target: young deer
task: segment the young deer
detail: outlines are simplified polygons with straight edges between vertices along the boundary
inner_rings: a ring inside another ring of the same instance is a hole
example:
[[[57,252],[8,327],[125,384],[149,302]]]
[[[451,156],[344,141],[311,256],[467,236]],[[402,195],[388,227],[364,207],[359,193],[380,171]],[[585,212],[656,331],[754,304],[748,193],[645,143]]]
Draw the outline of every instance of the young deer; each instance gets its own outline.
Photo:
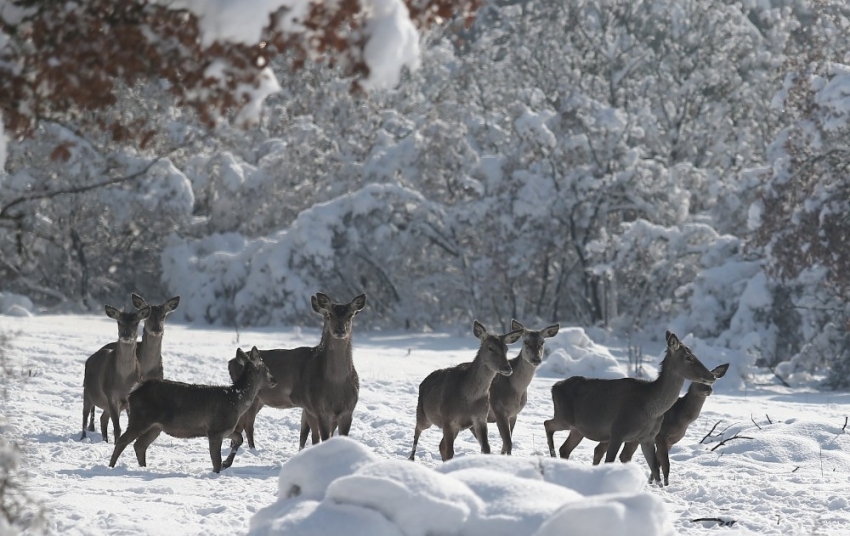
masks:
[[[313,443],[326,440],[338,428],[340,435],[348,435],[352,422],[353,412],[359,397],[359,378],[353,364],[352,349],[353,319],[366,305],[366,294],[361,294],[346,304],[334,303],[326,294],[318,293],[310,298],[313,310],[324,317],[323,332],[318,346],[268,350],[260,351],[260,355],[278,381],[277,386],[262,389],[254,403],[240,420],[236,430],[240,435],[244,428],[250,448],[254,448],[254,423],[257,414],[264,405],[283,409],[295,407],[302,408],[301,430],[299,447],[304,449],[311,427],[313,431]],[[241,367],[234,359],[227,364],[232,378],[240,373]]]
[[[450,460],[454,455],[454,442],[460,430],[471,428],[481,447],[481,453],[490,454],[490,448],[487,433],[487,420],[490,409],[489,395],[491,383],[496,375],[511,376],[512,369],[507,357],[507,346],[517,341],[524,332],[518,328],[504,335],[490,335],[483,325],[475,319],[472,332],[480,341],[480,346],[473,361],[434,371],[420,383],[413,446],[409,459],[414,460],[418,441],[422,431],[436,425],[443,430],[443,438],[439,444],[442,461]]]
[[[664,486],[669,485],[669,472],[670,466],[668,453],[671,447],[683,438],[689,425],[697,419],[705,402],[706,398],[712,394],[712,386],[699,383],[691,383],[685,395],[679,398],[669,410],[664,414],[659,432],[655,437],[655,452],[654,463],[660,465],[664,478]],[[624,463],[630,461],[638,446],[638,442],[629,442],[624,445],[619,457],[620,461]],[[608,447],[607,442],[600,442],[594,450],[593,465],[598,464]],[[729,364],[724,364],[710,370],[716,379],[723,377],[728,370]],[[653,465],[653,461],[648,460],[651,470]]]
[[[518,414],[525,406],[527,401],[527,389],[534,376],[537,367],[542,361],[545,338],[555,337],[559,330],[559,324],[552,325],[538,331],[528,330],[516,320],[512,318],[511,329],[522,331],[523,344],[520,354],[509,362],[513,372],[510,376],[496,375],[491,384],[489,397],[490,409],[487,421],[496,423],[502,440],[501,454],[511,455],[512,449],[512,434]]]
[[[550,454],[555,457],[553,435],[558,430],[570,430],[569,436],[559,450],[561,457],[566,459],[584,436],[596,441],[609,442],[605,462],[613,462],[621,446],[626,442],[638,442],[648,460],[654,457],[654,440],[660,428],[663,414],[675,403],[685,380],[711,385],[716,378],[683,343],[673,333],[666,331],[667,351],[656,380],[649,381],[632,378],[610,379],[593,379],[577,376],[560,381],[553,385],[552,392],[554,407],[554,417],[544,422]],[[652,478],[660,482],[657,464],[651,464]]]
[[[106,304],[105,311],[107,316],[117,321],[118,325],[119,338],[117,342],[100,349],[86,360],[84,376],[83,411],[82,434],[80,440],[86,438],[86,421],[89,420],[89,432],[94,430],[93,416],[95,406],[103,409],[100,420],[103,441],[108,442],[107,427],[108,419],[112,419],[115,439],[121,434],[119,419],[120,411],[125,408],[127,394],[140,379],[140,371],[136,354],[137,335],[139,323],[150,315],[150,307],[146,306],[134,312],[122,312]]]
[[[135,441],[134,448],[139,465],[146,467],[146,449],[163,431],[171,436],[181,438],[207,437],[214,473],[231,466],[242,440],[241,435],[234,432],[239,418],[251,405],[261,387],[275,386],[275,380],[261,359],[255,346],[247,356],[241,349],[237,350],[237,358],[243,365],[243,372],[231,386],[196,385],[166,380],[151,379],[143,383],[129,394],[129,421],[127,431],[117,439],[110,461],[110,467],[114,467],[119,457],[128,444]],[[231,452],[222,464],[221,448],[224,437],[232,438]]]

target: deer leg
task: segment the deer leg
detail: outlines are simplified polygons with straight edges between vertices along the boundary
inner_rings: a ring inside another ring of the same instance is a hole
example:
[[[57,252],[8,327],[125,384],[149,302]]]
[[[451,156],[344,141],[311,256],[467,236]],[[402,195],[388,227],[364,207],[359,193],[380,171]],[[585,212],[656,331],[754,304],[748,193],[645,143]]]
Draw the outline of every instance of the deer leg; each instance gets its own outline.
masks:
[[[640,442],[641,449],[648,464],[650,469],[650,484],[657,482],[660,486],[661,482],[658,460],[655,449],[655,444],[653,440],[645,440]]]
[[[230,467],[234,460],[239,447],[241,446],[243,442],[242,435],[234,432],[229,435],[231,442],[231,451],[227,457],[222,464],[222,469],[226,469]]]
[[[109,418],[109,413],[105,408],[100,416],[100,424],[103,442],[108,442],[108,437],[107,430]]]
[[[571,453],[581,441],[585,437],[580,433],[574,429],[569,432],[569,434],[567,438],[564,442],[559,449],[559,454],[561,458],[565,459],[569,459]]]
[[[220,473],[222,466],[221,447],[223,439],[221,436],[209,435],[208,438],[210,455],[213,466],[213,471],[216,473]]]
[[[115,445],[110,460],[109,466],[114,467],[118,459],[128,444],[132,442],[147,430],[142,429],[138,429],[131,424],[128,426],[128,430],[122,435],[115,440]]]
[[[318,415],[317,417],[319,434],[322,441],[326,441],[330,436],[332,432],[332,427],[331,420],[327,418],[323,415]]]
[[[639,445],[639,442],[626,442],[624,445],[619,458],[622,463],[626,463],[632,460],[632,458]]]
[[[421,430],[418,425],[415,429],[413,441],[412,449],[411,453],[408,458],[411,462],[415,460],[415,454],[417,447],[418,441],[422,430]]]
[[[602,458],[606,452],[608,446],[608,442],[599,442],[594,450],[593,461],[593,465],[597,465],[601,462]]]
[[[88,407],[89,402],[84,396],[83,414],[82,433],[80,438],[80,442],[81,441],[86,438],[86,422],[89,415],[91,413],[93,419],[94,406]],[[93,426],[93,420],[92,423]]]
[[[339,420],[338,428],[340,436],[348,436],[353,420],[353,412],[347,414],[342,416]]]
[[[478,422],[473,422],[472,428],[475,429],[475,436],[477,439],[481,448],[481,453],[486,454],[490,454],[491,450],[490,449],[487,427],[486,415],[485,418]],[[452,443],[453,445],[454,438],[452,438]],[[455,433],[456,438],[457,433]]]
[[[450,428],[447,427],[443,429],[443,438],[440,445],[442,460],[447,461],[453,458],[454,454],[454,442],[458,432]],[[489,452],[489,444],[488,446],[488,454]],[[482,450],[483,452],[483,445]]]
[[[623,443],[623,439],[622,436],[612,434],[610,438],[609,437],[608,447],[605,458],[605,463],[609,463],[614,462],[616,458],[619,451]]]
[[[664,486],[669,486],[669,471],[670,469],[669,452],[670,445],[664,440],[656,440],[656,455],[657,461],[663,471],[664,481]]]
[[[244,416],[245,418],[244,429],[249,448],[253,449],[255,448],[254,435],[254,427],[257,414],[263,406],[263,405],[258,396]]]
[[[501,454],[511,455],[512,451],[512,442],[510,420],[507,416],[501,413],[496,413],[496,424],[502,440]]]
[[[92,404],[90,411],[89,422],[88,427],[88,431],[94,431],[95,429],[94,422],[95,408]]]
[[[544,427],[546,432],[547,442],[549,449],[550,457],[556,457],[554,442],[554,432],[568,429],[568,426],[555,417],[551,419],[544,421]]]
[[[161,428],[154,427],[138,436],[134,444],[134,450],[140,467],[146,467],[146,450],[157,438],[161,432]]]
[[[511,437],[514,430],[515,425],[517,420],[517,416],[515,414],[514,416],[510,418],[510,429]]]
[[[299,446],[299,450],[301,450],[305,447],[308,436],[311,430],[306,412],[306,411],[302,409],[300,428]],[[313,440],[314,445],[317,441]],[[315,428],[314,430],[314,436],[315,434]]]

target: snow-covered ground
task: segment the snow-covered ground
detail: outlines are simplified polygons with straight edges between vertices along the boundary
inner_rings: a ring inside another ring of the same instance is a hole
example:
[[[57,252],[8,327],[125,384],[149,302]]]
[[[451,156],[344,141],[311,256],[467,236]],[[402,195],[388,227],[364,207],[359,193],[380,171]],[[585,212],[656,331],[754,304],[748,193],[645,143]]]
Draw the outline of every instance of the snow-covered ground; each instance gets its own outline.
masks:
[[[253,523],[256,535],[277,527],[289,534],[319,534],[334,526],[352,534],[400,534],[451,533],[448,527],[465,526],[463,533],[523,534],[540,527],[541,533],[617,534],[617,527],[628,527],[631,534],[651,534],[669,522],[678,533],[845,534],[850,530],[850,438],[845,418],[850,414],[850,393],[797,390],[719,380],[700,417],[671,452],[670,486],[662,489],[645,485],[646,465],[639,452],[631,465],[590,469],[593,442],[582,442],[567,463],[548,459],[542,422],[553,415],[549,387],[566,371],[612,377],[626,369],[626,344],[611,340],[588,344],[580,330],[568,329],[546,343],[554,359],[531,384],[527,408],[520,414],[514,434],[513,459],[478,456],[478,445],[468,431],[459,435],[455,461],[445,465],[439,459],[440,430],[433,428],[421,434],[416,463],[402,462],[411,450],[418,383],[432,370],[472,359],[477,345],[470,328],[468,334],[361,333],[355,325],[354,360],[361,378],[361,392],[350,437],[358,443],[341,440],[305,450],[296,459],[300,411],[263,408],[256,423],[257,450],[241,449],[232,468],[213,474],[206,439],[182,440],[163,435],[148,449],[148,468],[138,468],[132,449],[126,450],[113,470],[107,466],[113,443],[103,443],[98,430],[81,443],[83,362],[96,348],[115,339],[116,323],[105,316],[0,317],[0,331],[12,337],[6,356],[15,373],[4,410],[7,436],[24,441],[27,487],[46,504],[53,534],[245,534]],[[245,331],[167,324],[163,349],[166,377],[194,383],[228,384],[227,364],[237,346],[266,348],[314,345],[320,332],[296,329]],[[644,346],[650,373],[662,350],[661,342]],[[490,427],[490,444],[497,453],[501,444],[494,426]],[[709,368],[721,364],[712,355],[696,352]],[[734,522],[731,529],[712,521],[694,522],[702,517]],[[559,532],[583,525],[584,532]],[[699,443],[718,422],[712,437]]]

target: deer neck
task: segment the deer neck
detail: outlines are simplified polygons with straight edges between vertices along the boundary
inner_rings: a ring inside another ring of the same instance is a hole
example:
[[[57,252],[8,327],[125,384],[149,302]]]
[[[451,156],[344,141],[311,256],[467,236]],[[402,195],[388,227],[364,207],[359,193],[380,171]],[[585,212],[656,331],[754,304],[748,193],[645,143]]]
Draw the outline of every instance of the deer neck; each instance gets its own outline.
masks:
[[[253,365],[246,364],[241,375],[233,384],[233,390],[237,399],[237,404],[240,410],[240,414],[245,412],[253,403],[261,387],[261,382],[258,374]]]
[[[686,419],[688,423],[693,422],[698,417],[705,402],[706,396],[699,395],[690,387],[686,394],[681,398],[679,403],[681,408],[678,413],[682,419]]]
[[[516,364],[513,368],[513,373],[508,378],[509,383],[518,390],[523,391],[528,387],[532,380],[536,371],[536,367],[523,358],[523,349],[516,360]]]
[[[138,361],[136,355],[136,342],[135,339],[131,342],[124,342],[120,340],[117,343],[115,350],[115,365],[118,372],[125,376],[131,374],[134,370],[138,371]]]
[[[657,416],[663,415],[678,399],[685,380],[682,376],[674,372],[668,356],[661,363],[660,371],[658,377],[652,382],[650,382],[650,394],[647,408],[650,413]]]
[[[318,356],[323,359],[324,365],[325,378],[332,380],[341,380],[349,378],[353,368],[351,336],[344,339],[338,339],[332,336],[327,328],[325,328],[319,345],[317,349]]]
[[[497,374],[486,366],[478,353],[468,369],[465,379],[465,384],[463,390],[468,400],[476,400],[487,396],[489,392],[491,383]]]
[[[158,363],[161,355],[162,341],[162,335],[156,336],[152,335],[151,336],[147,330],[143,330],[143,335],[142,340],[137,349],[137,353],[140,364],[144,367],[151,367]]]

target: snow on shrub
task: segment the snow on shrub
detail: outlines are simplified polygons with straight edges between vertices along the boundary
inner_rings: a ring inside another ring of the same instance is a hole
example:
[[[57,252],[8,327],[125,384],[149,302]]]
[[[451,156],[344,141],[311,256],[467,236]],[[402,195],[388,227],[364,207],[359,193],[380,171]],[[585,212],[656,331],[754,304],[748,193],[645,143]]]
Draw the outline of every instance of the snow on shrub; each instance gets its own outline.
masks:
[[[32,316],[33,304],[31,300],[24,296],[8,292],[0,292],[0,314],[11,316]]]
[[[251,519],[249,535],[254,536],[280,534],[294,535],[343,533],[347,535],[394,536],[424,536],[429,534],[491,536],[538,535],[673,535],[673,528],[661,498],[645,491],[645,478],[636,464],[609,464],[593,467],[581,467],[570,461],[545,458],[514,458],[478,455],[462,456],[433,469],[416,462],[381,459],[347,436],[334,438],[300,452],[285,463],[281,470],[279,500],[260,511]],[[290,493],[294,489],[303,490],[300,494]]]
[[[561,329],[558,334],[547,343],[550,352],[544,361],[538,368],[537,375],[542,376],[562,378],[573,376],[584,376],[598,378],[619,378],[627,376],[617,360],[605,347],[594,343],[581,327],[577,327]]]

